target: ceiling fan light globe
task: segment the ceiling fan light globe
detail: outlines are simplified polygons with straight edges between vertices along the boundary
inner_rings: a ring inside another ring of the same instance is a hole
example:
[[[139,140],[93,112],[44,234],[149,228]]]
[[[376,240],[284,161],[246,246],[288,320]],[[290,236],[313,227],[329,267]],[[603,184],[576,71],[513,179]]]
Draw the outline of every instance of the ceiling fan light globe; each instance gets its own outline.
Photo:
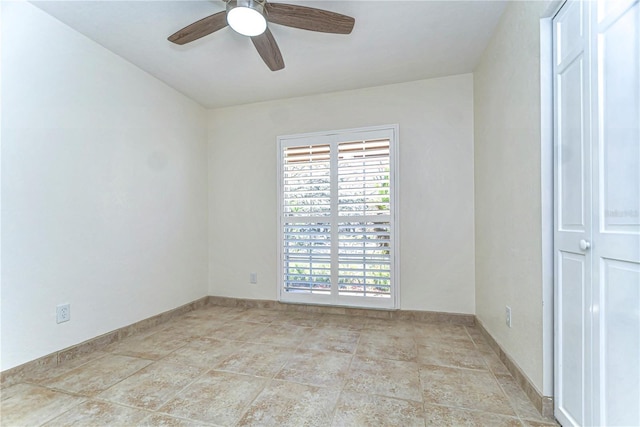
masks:
[[[267,27],[267,22],[262,10],[262,6],[252,1],[229,1],[227,9],[227,22],[232,29],[242,35],[253,37],[264,33]]]

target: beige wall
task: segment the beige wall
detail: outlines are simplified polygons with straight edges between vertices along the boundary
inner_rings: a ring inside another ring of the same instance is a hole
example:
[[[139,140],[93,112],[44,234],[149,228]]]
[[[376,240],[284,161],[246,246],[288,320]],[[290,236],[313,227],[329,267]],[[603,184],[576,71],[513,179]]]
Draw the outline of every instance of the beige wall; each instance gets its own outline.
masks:
[[[192,301],[207,295],[207,179],[205,110],[191,100],[26,2],[0,2],[2,17],[2,106],[1,241],[2,248],[1,301],[2,371]],[[71,304],[71,321],[56,324],[56,305],[64,303]]]
[[[468,74],[387,86],[291,99],[212,110],[209,115],[210,295],[275,300],[277,296],[277,187],[276,136],[281,135],[386,124],[399,124],[400,180],[400,198],[401,308],[464,313],[475,313],[474,287],[473,124],[472,76]],[[249,272],[258,272],[258,285],[249,284]]]
[[[543,388],[543,322],[541,178],[540,73],[540,17],[548,6],[547,1],[511,2],[505,11],[493,37],[474,73],[475,180],[476,298],[476,314],[480,321],[541,392]],[[512,307],[512,329],[505,325],[505,306]]]

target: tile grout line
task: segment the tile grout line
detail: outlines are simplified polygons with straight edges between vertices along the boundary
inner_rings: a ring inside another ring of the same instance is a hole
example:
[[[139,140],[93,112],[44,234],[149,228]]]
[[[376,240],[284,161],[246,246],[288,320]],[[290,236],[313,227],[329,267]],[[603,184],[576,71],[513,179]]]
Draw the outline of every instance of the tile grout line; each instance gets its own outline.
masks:
[[[481,356],[486,366],[488,371],[493,379],[496,383],[503,394],[506,397],[509,404],[519,422],[524,426],[525,424],[521,417],[519,412],[516,408],[514,403],[512,399],[508,394],[502,385],[498,380],[495,373],[484,356]],[[474,338],[471,334],[465,325],[465,330],[473,342],[475,347],[479,350],[478,344]]]
[[[37,380],[32,377],[26,376],[20,383],[28,384],[47,388],[52,389],[52,388],[41,382],[43,380]],[[99,356],[94,359],[91,359],[86,361],[73,368],[70,368],[68,372],[64,373],[65,375],[74,370],[81,368],[90,363],[94,362],[103,358],[110,354],[109,352],[105,352],[105,354]],[[52,381],[62,375],[62,374],[46,379],[45,381]]]
[[[476,414],[491,415],[505,418],[514,419],[518,420],[522,425],[523,421],[516,415],[514,416],[500,413],[487,411],[479,409],[474,408],[470,408],[462,406],[449,405],[440,403],[428,403],[428,405],[445,408],[466,412],[474,413]]]
[[[354,360],[356,356],[357,350],[362,336],[360,332],[358,332],[358,336],[355,347],[350,359],[347,369],[346,375],[342,385],[336,401],[331,419],[331,425],[333,426],[335,422],[336,414],[337,416],[338,407],[350,376],[352,366]]]
[[[38,425],[40,427],[41,427],[53,421],[58,418],[64,414],[65,414],[76,408],[87,401],[88,400],[83,400],[74,405],[65,411],[59,414],[55,415]]]
[[[251,399],[240,413],[237,420],[233,425],[238,426],[242,419],[246,416],[250,409],[257,400],[260,395],[269,387],[275,378],[261,377],[266,379],[263,386],[260,390],[256,392],[252,399]]]
[[[239,425],[239,424],[246,415],[262,393],[275,381],[277,381],[276,377],[284,368],[287,365],[288,361],[286,361],[269,377],[263,377],[255,376],[253,377],[264,378],[266,379],[263,386],[248,403],[243,409],[240,413],[237,420],[234,424],[235,426]],[[292,350],[297,352],[299,345]],[[239,374],[236,372],[232,372],[228,371],[233,374]],[[273,324],[273,320],[269,324],[269,326]],[[253,343],[259,345],[264,343]],[[223,360],[220,364],[224,363]]]
[[[524,427],[525,424],[521,417],[519,412],[516,407],[513,401],[513,400],[506,391],[503,386],[498,380],[496,374],[490,368],[490,372],[492,376],[492,377],[502,392],[506,397],[508,401],[510,406],[520,422]]]
[[[483,359],[487,365],[489,371],[503,393],[507,398],[511,407],[519,420],[523,426],[527,426],[526,422],[527,420],[539,422],[543,420],[535,420],[528,418],[522,416],[515,403],[515,401],[510,395],[502,384],[498,379],[498,374],[489,366],[487,362],[483,355]],[[502,375],[511,377],[520,389],[520,386],[510,373]],[[476,341],[467,329],[469,327],[465,327],[469,335],[474,342],[477,347]],[[540,415],[546,424],[551,421]],[[507,367],[505,365],[505,369],[509,372]],[[501,364],[503,362],[500,360]]]
[[[108,353],[94,360],[92,360],[73,369],[69,372],[59,375],[68,375],[70,372],[85,366],[88,364],[107,357],[109,355],[121,356],[130,358],[149,361],[150,363],[134,371],[125,377],[120,379],[106,388],[98,390],[93,394],[89,394],[81,391],[77,392],[45,384],[38,383],[37,385],[53,391],[60,392],[70,395],[81,397],[91,400],[97,398],[98,395],[111,388],[155,363],[155,360],[132,356],[127,355],[123,355],[107,352]]]
[[[421,369],[420,362],[416,362],[418,363],[418,380],[420,387],[420,392],[422,399],[422,411],[423,419],[425,427],[427,427],[427,410],[425,396],[425,385],[423,381]],[[419,355],[419,349],[417,339],[416,340],[418,331],[416,329],[415,323],[412,327],[414,328],[413,341],[416,348],[416,359]]]
[[[180,419],[192,422],[202,422],[199,421],[180,416],[176,416],[161,412],[158,412],[158,410],[152,410],[147,408],[143,408],[119,402],[111,401],[103,398],[95,397],[91,398],[84,402],[91,401],[99,402],[108,404],[116,406],[139,411],[145,412],[148,414],[140,421],[143,421],[149,417],[153,415],[170,416],[168,417]],[[210,423],[206,423],[204,424],[213,425]]]
[[[155,413],[166,414],[159,412],[160,409],[179,394],[202,378],[206,376],[212,369],[207,369],[200,375],[194,378],[193,380],[176,392],[168,397],[168,398],[158,405],[154,411]],[[167,361],[163,363],[177,366],[181,366]],[[163,359],[159,359],[156,363],[161,361]],[[186,347],[186,343],[185,346],[179,347],[181,348]],[[150,366],[152,365],[147,365]]]

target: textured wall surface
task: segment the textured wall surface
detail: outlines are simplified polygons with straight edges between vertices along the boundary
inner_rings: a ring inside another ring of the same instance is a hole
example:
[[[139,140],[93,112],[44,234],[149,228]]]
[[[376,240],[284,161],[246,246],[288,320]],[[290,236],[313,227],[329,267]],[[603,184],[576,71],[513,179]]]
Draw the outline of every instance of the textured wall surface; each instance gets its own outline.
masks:
[[[540,17],[549,4],[542,1],[524,1],[509,4],[474,74],[475,177],[476,247],[476,315],[485,327],[520,367],[538,389],[542,391],[543,368],[542,313],[542,261],[540,115]],[[512,307],[512,329],[505,325],[505,306]]]
[[[275,300],[277,296],[277,141],[277,135],[283,135],[388,124],[399,124],[399,197],[401,309],[475,313],[474,293],[473,120],[472,76],[468,74],[380,87],[211,110],[209,116],[210,252],[210,295]],[[258,272],[258,285],[249,284],[249,272]]]
[[[203,297],[207,294],[207,175],[205,111],[197,104],[26,2],[1,2],[2,12],[2,301],[2,371],[17,365]],[[56,305],[71,303],[71,322],[56,324]]]

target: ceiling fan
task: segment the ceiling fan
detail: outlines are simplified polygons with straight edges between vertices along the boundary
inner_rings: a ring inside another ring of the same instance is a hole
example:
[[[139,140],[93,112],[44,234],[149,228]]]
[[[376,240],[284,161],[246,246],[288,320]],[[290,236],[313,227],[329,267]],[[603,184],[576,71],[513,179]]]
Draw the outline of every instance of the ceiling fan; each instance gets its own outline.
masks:
[[[227,2],[226,10],[206,17],[189,25],[170,36],[167,40],[180,45],[185,44],[220,30],[228,25],[237,32],[250,37],[256,49],[266,64],[273,72],[284,68],[284,61],[278,46],[271,32],[267,26],[267,22],[311,31],[340,34],[350,34],[355,22],[354,18],[326,10],[303,6],[279,3],[271,3],[264,0],[222,0]]]

